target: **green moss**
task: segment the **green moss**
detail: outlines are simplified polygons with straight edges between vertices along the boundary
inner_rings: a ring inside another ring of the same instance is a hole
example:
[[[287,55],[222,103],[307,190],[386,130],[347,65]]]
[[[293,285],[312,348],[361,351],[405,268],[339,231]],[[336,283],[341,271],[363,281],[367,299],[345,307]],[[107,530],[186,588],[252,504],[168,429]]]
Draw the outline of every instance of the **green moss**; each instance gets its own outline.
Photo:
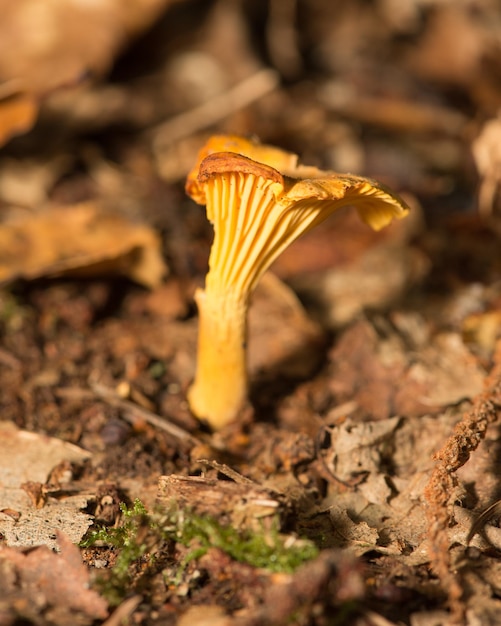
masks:
[[[147,516],[147,510],[140,500],[136,499],[133,505],[130,509],[123,503],[119,504],[123,518],[123,522],[121,526],[117,527],[102,527],[98,529],[91,530],[80,544],[81,547],[89,547],[94,546],[100,542],[122,549],[134,543],[138,525],[138,518],[142,516]]]
[[[318,551],[313,543],[284,536],[280,534],[276,525],[271,531],[253,532],[239,530],[229,526],[223,526],[216,520],[210,517],[204,517],[188,512],[174,512],[176,529],[175,540],[189,547],[194,541],[198,546],[198,554],[203,553],[213,546],[219,548],[236,560],[260,568],[275,572],[292,572],[302,563],[315,557]]]
[[[136,499],[132,507],[128,508],[124,503],[119,504],[123,518],[121,526],[110,528],[104,527],[90,531],[80,545],[82,547],[90,547],[102,544],[116,548],[118,553],[114,566],[107,577],[101,576],[96,580],[101,592],[106,598],[110,605],[118,605],[126,594],[131,581],[131,568],[148,552],[148,543],[139,539],[141,530],[145,525],[149,528],[150,522],[148,518],[146,509],[140,500]]]
[[[103,544],[116,548],[118,552],[115,564],[109,574],[98,581],[102,593],[113,606],[119,603],[129,590],[134,576],[138,573],[140,562],[144,566],[143,573],[156,561],[157,555],[165,546],[174,542],[191,548],[179,566],[178,575],[173,583],[179,582],[187,564],[192,560],[200,557],[213,547],[220,549],[237,561],[275,572],[293,572],[299,565],[317,556],[318,550],[312,542],[282,535],[278,529],[278,524],[270,530],[252,532],[222,525],[214,518],[199,515],[187,510],[179,510],[174,506],[168,511],[149,514],[140,500],[136,500],[131,508],[121,505],[123,518],[121,526],[114,528],[103,528],[91,531],[80,546],[87,547]]]

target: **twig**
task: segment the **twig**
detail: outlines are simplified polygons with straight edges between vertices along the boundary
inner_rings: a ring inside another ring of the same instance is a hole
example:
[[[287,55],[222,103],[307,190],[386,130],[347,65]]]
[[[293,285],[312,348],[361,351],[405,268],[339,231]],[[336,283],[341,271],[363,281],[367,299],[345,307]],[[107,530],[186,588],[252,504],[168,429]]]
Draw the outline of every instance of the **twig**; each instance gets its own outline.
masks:
[[[467,118],[457,111],[443,106],[426,104],[411,100],[401,99],[393,99],[377,96],[367,96],[352,90],[344,83],[336,81],[329,83],[323,87],[319,94],[320,102],[327,110],[352,120],[380,127],[394,131],[419,134],[430,133],[438,133],[455,137],[459,135],[467,124]]]
[[[262,69],[229,89],[225,92],[216,96],[207,102],[172,118],[149,131],[154,137],[154,150],[157,154],[168,148],[170,144],[182,138],[190,135],[223,119],[232,113],[245,107],[277,88],[279,81],[278,73],[270,69]]]
[[[169,422],[164,418],[132,402],[122,398],[112,389],[98,383],[91,383],[91,389],[98,397],[123,411],[123,418],[133,425],[137,422],[139,418],[156,427],[166,432],[182,441],[188,442],[194,445],[201,445],[201,441],[183,429]]]
[[[233,480],[236,484],[242,484],[258,486],[254,481],[244,476],[238,472],[227,465],[211,459],[197,459],[197,463],[203,465],[210,467],[216,470],[222,474]]]
[[[201,441],[183,429],[167,421],[167,419],[156,414],[130,401],[123,399],[112,389],[98,383],[92,383],[91,389],[75,388],[63,388],[59,389],[55,392],[58,397],[70,399],[94,399],[96,396],[109,404],[122,410],[124,419],[133,425],[140,419],[158,428],[167,432],[171,435],[182,441],[188,442],[194,445],[201,445]]]
[[[446,531],[452,520],[452,505],[457,479],[455,472],[467,462],[485,436],[489,424],[496,422],[501,404],[501,339],[497,344],[494,356],[494,366],[486,379],[484,391],[475,398],[472,409],[464,414],[462,419],[456,426],[453,434],[438,453],[434,457],[437,463],[423,494],[427,501],[428,535],[430,542],[430,557],[432,565],[447,592],[453,621],[460,624],[464,619],[464,605],[462,601],[462,587],[458,578],[452,571],[448,540]]]
[[[472,539],[480,530],[490,518],[501,513],[501,499],[492,504],[480,514],[473,524],[468,535],[466,541],[467,546]]]

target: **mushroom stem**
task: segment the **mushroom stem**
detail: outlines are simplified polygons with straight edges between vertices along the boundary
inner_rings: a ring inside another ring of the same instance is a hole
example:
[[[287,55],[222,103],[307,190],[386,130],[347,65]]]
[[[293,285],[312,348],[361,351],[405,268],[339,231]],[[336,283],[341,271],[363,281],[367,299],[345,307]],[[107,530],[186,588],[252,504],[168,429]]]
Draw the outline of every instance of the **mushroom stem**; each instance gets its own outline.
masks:
[[[198,289],[195,295],[195,300],[199,311],[198,364],[195,379],[188,393],[188,401],[193,412],[198,416],[207,420],[212,428],[219,429],[227,423],[233,420],[247,400],[248,382],[246,359],[246,344],[247,324],[246,313],[248,305],[246,297],[231,291],[221,291],[216,289],[208,282],[205,290]]]

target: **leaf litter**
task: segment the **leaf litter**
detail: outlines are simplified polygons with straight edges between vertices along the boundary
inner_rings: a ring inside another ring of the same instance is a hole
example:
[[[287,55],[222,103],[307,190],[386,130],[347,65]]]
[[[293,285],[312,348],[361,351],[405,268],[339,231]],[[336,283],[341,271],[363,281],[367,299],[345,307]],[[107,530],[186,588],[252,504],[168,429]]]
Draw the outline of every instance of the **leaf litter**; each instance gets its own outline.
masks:
[[[0,517],[0,529],[5,545],[12,546],[29,547],[41,545],[57,548],[56,532],[65,532],[69,540],[78,543],[92,523],[92,517],[84,512],[92,495],[79,492],[71,487],[76,468],[90,458],[90,453],[70,443],[31,432],[20,431],[10,422],[0,422],[0,500],[1,504]]]
[[[0,294],[0,402],[3,428],[1,444],[16,443],[2,458],[0,615],[5,624],[117,623],[125,619],[140,624],[361,624],[497,624],[499,612],[499,351],[501,294],[500,203],[496,142],[499,125],[499,10],[495,3],[382,2],[316,3],[284,10],[281,3],[138,2],[129,5],[57,3],[5,3],[7,10],[0,52],[0,215],[2,286]],[[193,376],[197,321],[192,298],[205,272],[212,233],[202,213],[183,196],[183,180],[211,131],[253,135],[299,153],[305,162],[380,178],[404,193],[415,219],[375,236],[353,225],[347,213],[307,236],[277,262],[252,304],[249,341],[253,412],[246,413],[243,425],[213,436],[190,415],[185,398]],[[284,546],[312,542],[319,553],[290,573],[240,561],[216,539],[187,562],[201,542],[161,541],[140,515],[127,562],[127,585],[110,615],[96,576],[109,577],[122,552],[115,544],[75,547],[91,524],[103,534],[127,522],[119,505],[140,498],[151,520],[168,505],[157,485],[161,476],[185,518],[195,508],[203,520],[213,518],[233,541],[257,537],[268,555],[274,525]],[[69,28],[25,30],[23,25],[42,16],[50,26],[66,20]],[[13,36],[18,43],[16,59],[8,48]]]

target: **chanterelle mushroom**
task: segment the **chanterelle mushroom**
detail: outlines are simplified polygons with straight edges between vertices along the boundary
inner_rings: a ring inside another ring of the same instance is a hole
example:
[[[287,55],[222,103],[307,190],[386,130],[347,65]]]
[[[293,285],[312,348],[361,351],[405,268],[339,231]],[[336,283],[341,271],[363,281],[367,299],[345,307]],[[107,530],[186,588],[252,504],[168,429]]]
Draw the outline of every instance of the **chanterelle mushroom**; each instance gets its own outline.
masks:
[[[234,136],[215,136],[201,150],[197,164],[187,178],[186,191],[198,204],[206,204],[207,215],[214,228],[214,238],[209,260],[209,269],[204,290],[197,290],[195,297],[199,312],[198,358],[195,379],[187,395],[191,410],[199,418],[206,419],[214,429],[219,429],[236,418],[247,399],[248,383],[246,364],[246,324],[249,299],[260,278],[273,262],[291,243],[345,205],[354,205],[362,220],[377,230],[389,224],[393,218],[403,218],[409,211],[401,199],[377,182],[361,177],[327,172],[297,164],[298,156],[281,150]]]

